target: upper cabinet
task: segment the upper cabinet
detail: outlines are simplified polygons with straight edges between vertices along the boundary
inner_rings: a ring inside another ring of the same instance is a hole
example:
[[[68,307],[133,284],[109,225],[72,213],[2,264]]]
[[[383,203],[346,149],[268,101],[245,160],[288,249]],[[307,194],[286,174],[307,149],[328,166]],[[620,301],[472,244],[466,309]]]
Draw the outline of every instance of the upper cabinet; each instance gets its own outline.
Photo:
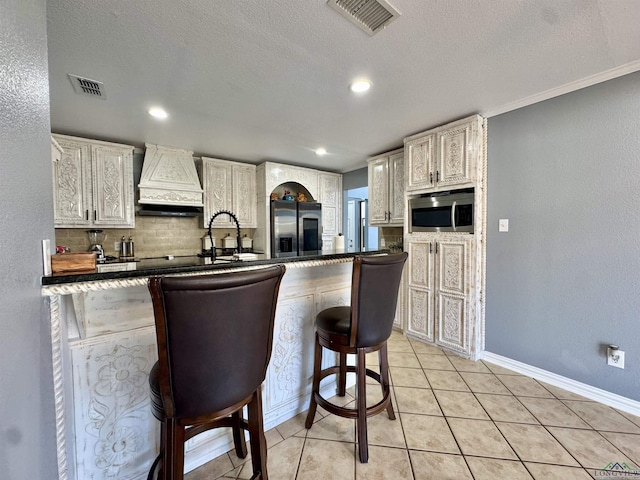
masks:
[[[53,134],[54,139],[62,149],[62,154],[58,153],[54,156],[52,164],[54,205],[54,225],[58,228],[83,228],[87,227],[120,228],[135,228],[133,173],[133,147],[124,145]]]
[[[318,184],[319,196],[318,200],[322,205],[322,222],[324,236],[334,236],[342,232],[341,224],[342,210],[342,175],[328,172],[318,172]]]
[[[212,215],[220,210],[228,210],[235,214],[242,228],[255,228],[257,224],[256,193],[256,165],[202,157],[202,179],[204,194],[204,227],[207,228]],[[220,228],[236,227],[228,215],[221,215],[214,220],[213,227]]]
[[[369,218],[370,226],[402,226],[404,221],[404,186],[405,182],[404,175],[404,156],[403,149],[399,149],[368,159],[369,210]]]
[[[482,121],[481,117],[475,115],[404,139],[405,149],[405,159],[407,172],[406,191],[416,193],[441,190],[474,185],[478,176],[476,172],[476,159],[479,146]]]

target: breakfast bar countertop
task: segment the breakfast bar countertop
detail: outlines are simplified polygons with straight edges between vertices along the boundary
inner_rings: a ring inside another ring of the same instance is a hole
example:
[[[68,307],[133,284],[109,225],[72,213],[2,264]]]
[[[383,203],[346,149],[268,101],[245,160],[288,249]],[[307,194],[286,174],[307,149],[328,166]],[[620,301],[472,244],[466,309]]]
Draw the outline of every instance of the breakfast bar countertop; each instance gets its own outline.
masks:
[[[204,258],[195,255],[137,259],[134,270],[104,272],[92,271],[47,276],[42,278],[42,293],[49,307],[58,458],[71,472],[67,480],[119,478],[145,478],[157,454],[160,425],[153,415],[146,386],[149,373],[157,358],[156,334],[152,300],[147,285],[150,275],[209,275],[255,269],[283,262],[287,268],[280,287],[273,329],[273,354],[267,370],[263,391],[263,413],[265,429],[270,429],[295,416],[308,405],[313,369],[314,322],[318,312],[332,306],[348,304],[351,297],[352,261],[359,252],[339,253],[333,250],[323,255],[238,261],[208,265]],[[225,431],[185,447],[185,470],[190,471],[227,452],[234,446],[231,432]],[[334,380],[322,384],[323,395],[329,396],[337,387]],[[102,263],[109,269],[134,263]],[[367,255],[386,254],[386,250],[362,252]],[[128,452],[125,456],[111,454],[121,450]]]
[[[42,276],[42,286],[57,285],[109,280],[128,279],[161,275],[166,275],[182,273],[192,273],[244,268],[271,264],[309,262],[323,262],[333,260],[340,260],[345,261],[357,255],[371,255],[388,253],[388,250],[374,250],[363,252],[345,252],[339,253],[334,251],[323,254],[312,256],[264,259],[247,261],[228,261],[212,264],[207,264],[207,259],[198,255],[188,256],[172,256],[142,259],[136,262],[136,268],[131,270],[99,272],[98,269],[84,272],[65,272]]]

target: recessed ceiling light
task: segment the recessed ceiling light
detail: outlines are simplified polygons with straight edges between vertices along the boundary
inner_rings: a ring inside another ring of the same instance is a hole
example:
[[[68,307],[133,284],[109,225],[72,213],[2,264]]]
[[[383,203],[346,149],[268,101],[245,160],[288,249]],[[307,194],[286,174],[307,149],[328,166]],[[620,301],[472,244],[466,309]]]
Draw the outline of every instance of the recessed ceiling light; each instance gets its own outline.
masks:
[[[168,116],[167,112],[163,109],[158,107],[154,107],[149,109],[148,113],[155,118],[162,120],[166,119]]]
[[[319,148],[315,150],[316,155],[321,156],[323,156],[327,154],[327,152],[325,148]]]
[[[352,92],[356,93],[360,93],[365,92],[370,89],[372,83],[367,80],[358,80],[351,83],[350,87],[349,87]]]

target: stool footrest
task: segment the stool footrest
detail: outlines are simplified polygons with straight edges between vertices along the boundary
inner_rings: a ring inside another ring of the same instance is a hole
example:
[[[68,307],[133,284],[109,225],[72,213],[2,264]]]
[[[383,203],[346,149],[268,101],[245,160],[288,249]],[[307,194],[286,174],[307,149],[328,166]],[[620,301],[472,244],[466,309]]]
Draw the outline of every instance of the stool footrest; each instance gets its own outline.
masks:
[[[318,392],[313,392],[312,394],[317,404],[329,412],[339,416],[354,419],[358,417],[358,412],[357,408],[349,408],[336,405],[330,402],[326,399]],[[374,405],[366,408],[366,417],[374,416],[386,409],[391,401],[390,391],[387,385],[383,399]],[[340,374],[340,366],[333,366],[323,369],[320,373],[320,380],[332,374]],[[381,383],[381,378],[380,374],[370,369],[366,368],[366,375]],[[355,366],[347,366],[347,372],[357,373]]]
[[[331,366],[333,367],[328,367],[322,370],[320,374],[320,380],[332,374],[340,374],[340,366]],[[381,379],[380,374],[370,369],[366,368],[366,375],[375,380],[379,383],[381,383]],[[346,372],[357,373],[356,366],[346,366]]]

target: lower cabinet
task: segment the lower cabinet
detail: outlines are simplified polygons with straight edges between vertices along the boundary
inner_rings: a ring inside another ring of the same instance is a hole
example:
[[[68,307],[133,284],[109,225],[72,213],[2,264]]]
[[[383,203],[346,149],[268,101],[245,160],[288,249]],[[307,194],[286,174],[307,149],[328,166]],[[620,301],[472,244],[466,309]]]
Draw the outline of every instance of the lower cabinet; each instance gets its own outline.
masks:
[[[409,256],[407,276],[407,316],[406,333],[448,349],[469,355],[471,351],[473,312],[472,304],[475,296],[470,287],[473,283],[474,272],[472,255],[473,235],[463,235],[426,234],[418,236],[410,236],[407,240],[407,249]]]
[[[140,329],[77,342],[70,346],[73,384],[73,410],[74,440],[70,443],[74,449],[76,479],[144,478],[158,450],[159,423],[151,413],[148,385],[148,375],[157,358],[154,327]]]
[[[396,313],[393,324],[393,329],[400,331],[404,331],[404,317],[406,297],[406,288],[408,265],[405,265],[403,272],[398,294]]]

